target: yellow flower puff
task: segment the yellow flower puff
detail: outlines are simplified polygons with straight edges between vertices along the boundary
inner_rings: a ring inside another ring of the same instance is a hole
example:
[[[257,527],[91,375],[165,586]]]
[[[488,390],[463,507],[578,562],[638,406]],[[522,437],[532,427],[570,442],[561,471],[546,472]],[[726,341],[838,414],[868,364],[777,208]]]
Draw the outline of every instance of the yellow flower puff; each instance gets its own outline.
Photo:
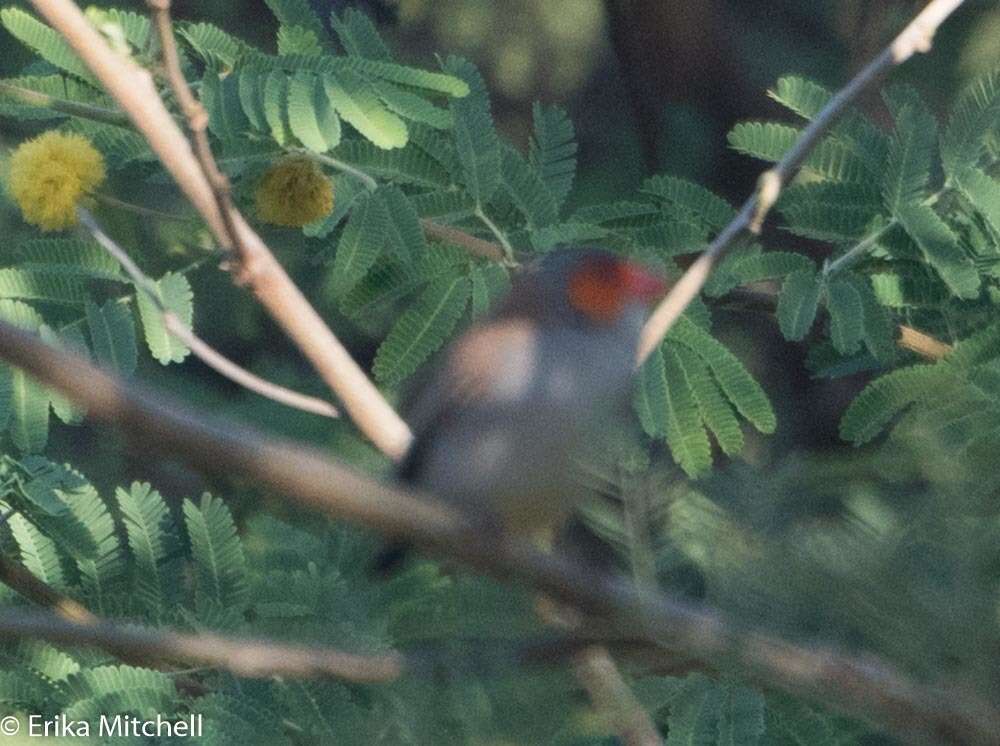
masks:
[[[76,224],[76,208],[82,197],[102,183],[105,177],[105,167],[103,157],[83,135],[49,131],[23,143],[14,152],[9,164],[8,191],[19,207],[25,220],[45,231],[61,230]]]
[[[272,165],[262,178],[256,189],[256,207],[261,220],[279,226],[300,227],[324,217],[332,211],[334,200],[332,183],[313,160],[306,157],[288,157]]]

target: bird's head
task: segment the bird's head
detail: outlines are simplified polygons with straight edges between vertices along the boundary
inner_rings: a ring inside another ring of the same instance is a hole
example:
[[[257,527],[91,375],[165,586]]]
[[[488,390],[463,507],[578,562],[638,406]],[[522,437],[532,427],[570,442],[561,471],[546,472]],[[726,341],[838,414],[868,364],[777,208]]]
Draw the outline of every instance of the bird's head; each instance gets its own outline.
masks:
[[[550,253],[516,282],[509,303],[509,308],[532,315],[544,324],[570,324],[598,330],[609,329],[624,324],[634,326],[636,319],[644,319],[650,305],[664,294],[666,287],[664,280],[647,268],[624,257],[600,249],[578,248],[560,250]]]

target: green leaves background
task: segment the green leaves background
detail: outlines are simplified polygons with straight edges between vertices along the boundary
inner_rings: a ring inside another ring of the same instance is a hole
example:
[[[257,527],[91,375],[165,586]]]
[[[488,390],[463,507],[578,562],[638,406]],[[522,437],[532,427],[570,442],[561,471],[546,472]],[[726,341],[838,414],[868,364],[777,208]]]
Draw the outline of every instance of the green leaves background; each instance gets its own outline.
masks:
[[[717,308],[746,292],[771,298],[777,328],[787,341],[806,345],[815,376],[866,375],[871,381],[844,409],[840,435],[860,447],[888,435],[890,447],[904,453],[914,437],[933,437],[945,459],[992,458],[1000,429],[1000,351],[994,313],[1000,298],[1000,189],[997,179],[998,77],[993,72],[974,82],[940,117],[910,88],[887,89],[888,128],[852,111],[827,136],[776,205],[773,235],[737,246],[638,375],[633,401],[637,426],[611,445],[602,490],[614,493],[624,483],[649,496],[650,566],[655,578],[743,617],[796,633],[817,627],[816,611],[840,637],[897,654],[905,661],[957,660],[968,663],[966,648],[943,651],[927,640],[969,640],[941,617],[887,640],[882,625],[844,601],[844,590],[889,576],[901,590],[879,596],[907,624],[908,600],[943,593],[970,621],[995,617],[958,592],[996,541],[982,520],[967,556],[940,558],[928,548],[954,542],[954,520],[896,527],[870,483],[850,495],[845,523],[794,522],[826,483],[799,484],[810,466],[791,463],[765,491],[741,459],[759,460],[760,435],[785,434],[769,398],[781,386],[756,378],[716,334]],[[426,219],[511,247],[521,265],[563,244],[597,243],[656,266],[673,278],[736,213],[730,203],[695,183],[661,173],[615,201],[586,204],[576,190],[577,146],[573,123],[560,107],[535,104],[525,153],[499,138],[485,82],[471,62],[450,56],[437,71],[399,65],[365,14],[352,10],[320,19],[306,0],[267,0],[280,26],[270,53],[207,23],[178,23],[184,67],[208,111],[213,147],[250,219],[252,190],[263,168],[292,152],[315,159],[335,185],[334,212],[300,231],[272,231],[266,236],[303,287],[356,349],[367,351],[374,380],[395,397],[432,355],[503,296],[513,269],[424,234]],[[235,510],[236,498],[164,496],[147,483],[96,486],[69,467],[41,457],[64,432],[85,414],[15,369],[0,368],[0,423],[8,446],[0,460],[3,508],[16,510],[1,537],[34,574],[109,616],[165,625],[315,640],[362,652],[462,638],[485,626],[523,633],[530,625],[528,594],[419,563],[400,582],[375,583],[361,572],[373,551],[371,539],[338,526],[301,526]],[[220,742],[403,742],[508,741],[590,742],[608,734],[575,718],[574,685],[563,672],[527,674],[499,665],[480,676],[456,666],[437,693],[404,681],[380,691],[328,682],[242,681],[214,672],[199,672],[213,692],[199,697],[178,689],[169,675],[119,664],[103,654],[69,654],[36,643],[3,646],[0,699],[7,707],[86,713],[104,711],[206,713]],[[96,244],[68,237],[12,241],[0,267],[0,316],[124,375],[152,376],[189,355],[164,328],[162,315]],[[639,677],[634,687],[673,743],[852,743],[868,729],[736,680],[692,675]],[[221,325],[203,315],[222,291],[197,270],[220,257],[203,248],[196,227],[156,227],[153,246],[132,242],[162,301],[185,325]],[[20,8],[0,10],[2,26],[37,54],[38,62],[5,83],[78,103],[113,107],[60,37]],[[0,89],[0,116],[84,132],[104,154],[115,177],[162,187],[164,175],[141,138],[129,129],[26,104]],[[776,161],[832,95],[815,82],[791,75],[778,80],[769,96],[790,111],[789,121],[739,123],[728,136],[736,152]],[[288,424],[280,415],[268,423],[305,433],[365,469],[383,466],[344,426]],[[107,9],[100,18],[139,63],[148,63],[149,24],[141,14]],[[943,361],[919,361],[896,345],[899,324],[911,325],[955,347]],[[233,344],[266,337],[253,313],[226,296],[225,330]],[[633,525],[606,518],[602,528],[638,576]],[[938,573],[907,576],[902,553],[933,557]],[[720,497],[718,484],[732,477],[737,484]],[[934,475],[903,476],[922,485]]]

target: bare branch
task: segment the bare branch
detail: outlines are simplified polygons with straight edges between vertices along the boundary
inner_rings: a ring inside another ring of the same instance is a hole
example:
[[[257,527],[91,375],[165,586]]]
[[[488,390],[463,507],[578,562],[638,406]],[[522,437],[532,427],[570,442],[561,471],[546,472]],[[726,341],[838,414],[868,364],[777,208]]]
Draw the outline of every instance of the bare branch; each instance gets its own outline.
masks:
[[[905,325],[900,325],[900,336],[897,343],[900,347],[911,351],[928,360],[935,361],[943,359],[953,350],[952,346],[916,329]]]
[[[128,254],[105,233],[92,214],[84,208],[78,206],[77,213],[79,221],[108,253],[118,261],[140,291],[146,295],[162,314],[167,331],[191,350],[193,354],[218,373],[236,383],[260,395],[287,406],[326,417],[337,418],[339,414],[335,407],[326,401],[296,392],[258,377],[230,360],[202,340],[169,309],[163,303],[155,284],[131,259]]]
[[[186,635],[160,630],[148,630],[113,623],[98,617],[77,601],[57,591],[18,563],[0,554],[0,581],[28,600],[50,610],[44,613],[24,610],[0,610],[0,637],[44,639],[50,642],[100,647],[128,664],[171,670],[170,661],[211,666],[249,677],[280,676],[307,678],[321,675],[332,676],[362,683],[391,680],[399,676],[402,666],[402,657],[394,653],[369,656],[346,653],[324,647],[291,646],[260,640],[234,640],[210,634]],[[195,682],[187,682],[188,686],[197,687]]]
[[[123,112],[83,103],[63,99],[43,93],[18,86],[6,81],[0,81],[0,97],[7,97],[26,105],[43,108],[48,108],[66,114],[114,125],[126,127],[131,126],[128,118]]]
[[[343,161],[324,154],[316,153],[303,148],[295,148],[290,151],[329,166],[352,176],[361,182],[368,191],[375,191],[378,187],[378,182],[370,174]]]
[[[169,213],[121,200],[111,195],[101,192],[92,192],[88,194],[97,201],[117,209],[161,221],[185,223],[191,224],[199,222],[196,217]]]
[[[489,230],[497,240],[503,249],[503,257],[508,263],[513,263],[513,249],[506,236],[496,223],[491,219],[480,205],[477,205],[474,214]]]
[[[932,361],[940,360],[952,351],[952,346],[935,338],[927,333],[905,324],[899,324],[896,330],[898,334],[895,341],[898,347],[915,353],[927,360]],[[731,291],[729,295],[736,297],[762,311],[773,313],[778,300],[778,294],[775,290],[761,289],[738,288]]]
[[[59,644],[102,648],[117,656],[126,655],[130,658],[181,662],[226,670],[243,677],[258,678],[277,676],[297,678],[334,677],[358,683],[388,682],[397,679],[403,670],[404,657],[395,653],[364,655],[345,652],[323,646],[290,645],[267,640],[229,638],[210,633],[188,634],[123,625],[104,620],[72,621],[49,613],[26,610],[3,610],[0,614],[0,638],[21,638],[40,639]]]
[[[484,240],[452,226],[440,224],[426,219],[421,219],[420,223],[427,237],[436,240],[452,244],[461,247],[473,255],[498,261],[503,261],[506,257],[504,247],[497,243]]]
[[[97,619],[86,607],[74,600],[60,593],[41,580],[20,564],[0,554],[0,581],[27,599],[51,610],[55,615],[72,623],[92,623]]]
[[[152,396],[135,384],[119,381],[79,356],[47,346],[35,335],[0,321],[0,357],[69,397],[96,418],[116,425],[157,452],[179,456],[193,465],[216,473],[239,473],[283,494],[288,500],[337,520],[347,520],[396,538],[407,538],[439,556],[454,558],[506,580],[518,579],[601,620],[622,636],[660,644],[715,666],[731,665],[766,685],[800,696],[815,698],[855,716],[873,720],[905,740],[916,743],[948,741],[992,746],[1000,729],[1000,714],[994,705],[948,681],[936,686],[925,685],[877,658],[856,658],[833,649],[803,647],[763,633],[744,632],[720,615],[666,595],[638,589],[633,584],[536,549],[530,542],[511,536],[488,542],[449,508],[426,495],[394,489],[330,462],[324,453],[296,443],[268,438],[237,422],[198,415],[176,400]]]
[[[625,746],[662,746],[663,741],[650,716],[623,679],[613,658],[605,646],[593,646],[581,650],[574,658],[574,668],[577,676],[587,689],[590,698],[596,708],[610,717]]]
[[[151,74],[127,58],[112,51],[71,0],[31,0],[34,7],[62,35],[126,113],[208,225],[220,246],[238,249],[240,277],[338,396],[351,418],[376,446],[393,458],[400,458],[413,438],[408,428],[298,289],[258,235],[235,209],[223,211],[211,184],[195,156],[192,147],[160,99]],[[173,46],[172,32],[164,46]]]
[[[900,64],[917,52],[928,52],[936,29],[962,4],[964,0],[932,0],[921,13],[903,30],[889,46],[864,68],[846,86],[836,93],[803,131],[798,139],[775,166],[762,174],[756,191],[744,204],[736,216],[709,245],[660,304],[644,328],[636,361],[641,364],[659,344],[678,318],[699,293],[717,260],[729,250],[737,238],[747,232],[758,233],[770,209],[777,200],[783,187],[792,179],[813,149],[858,96],[893,67]]]

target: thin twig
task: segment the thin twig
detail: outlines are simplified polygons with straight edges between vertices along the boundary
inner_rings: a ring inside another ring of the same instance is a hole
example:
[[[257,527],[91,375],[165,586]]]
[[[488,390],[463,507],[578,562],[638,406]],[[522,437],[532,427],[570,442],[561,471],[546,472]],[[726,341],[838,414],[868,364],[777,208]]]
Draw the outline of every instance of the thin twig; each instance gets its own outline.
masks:
[[[144,206],[131,203],[102,192],[92,192],[88,194],[97,201],[112,207],[146,217],[171,222],[193,223],[197,221],[192,217],[164,212]]]
[[[108,124],[126,127],[130,126],[130,122],[127,116],[123,112],[83,103],[66,100],[43,93],[18,86],[6,81],[0,81],[0,98],[7,97],[29,106],[51,109],[62,113]]]
[[[27,599],[49,609],[59,617],[73,623],[91,623],[97,619],[88,609],[78,602],[58,592],[21,565],[0,553],[0,581]]]
[[[678,318],[695,298],[707,280],[716,261],[727,252],[738,238],[748,232],[757,233],[784,186],[797,172],[813,149],[859,95],[892,68],[904,62],[916,53],[929,51],[933,37],[939,25],[962,4],[964,0],[932,0],[907,26],[885,50],[859,72],[857,76],[831,98],[776,165],[761,175],[756,192],[747,199],[734,219],[724,228],[685,273],[655,311],[644,328],[636,361],[641,364],[659,344]]]
[[[893,217],[871,234],[865,237],[838,257],[825,263],[823,269],[824,276],[829,277],[852,266],[878,245],[878,241],[893,228],[900,224],[898,218]],[[922,205],[932,206],[938,202],[943,196],[951,191],[950,187],[946,186],[924,199]]]
[[[911,351],[930,361],[936,361],[945,358],[954,348],[950,345],[940,341],[927,334],[908,326],[900,325],[900,336],[897,343],[900,347]]]
[[[143,627],[127,622],[97,617],[74,619],[38,609],[0,609],[0,639],[37,639],[73,647],[97,647],[130,664],[156,668],[178,678],[209,669],[225,670],[242,677],[257,678],[281,677],[294,679],[335,678],[358,683],[387,683],[407,674],[435,676],[445,664],[454,663],[454,642],[461,643],[466,660],[457,667],[478,672],[494,669],[509,670],[511,666],[561,663],[594,646],[594,638],[548,635],[518,641],[503,638],[450,640],[448,645],[424,644],[405,652],[393,651],[367,654],[351,653],[327,646],[296,644],[262,638],[220,636],[214,633],[183,633],[170,629]],[[629,656],[648,662],[670,659],[647,645],[623,638],[607,642]],[[201,688],[198,682],[189,678],[184,684],[191,688]]]
[[[403,656],[393,653],[364,655],[346,652],[323,646],[292,645],[268,640],[228,638],[212,633],[189,634],[119,624],[95,618],[88,622],[73,621],[49,613],[19,609],[0,611],[0,638],[23,638],[40,639],[59,644],[102,648],[118,657],[124,655],[137,659],[181,662],[229,671],[238,676],[256,678],[280,676],[294,678],[334,677],[357,683],[389,682],[398,678],[403,668]]]
[[[512,246],[504,233],[486,213],[481,206],[477,205],[474,214],[491,232],[503,248],[504,256],[508,262],[514,262],[514,254]]]
[[[145,294],[157,308],[163,318],[165,327],[169,333],[190,349],[193,354],[218,373],[241,386],[269,399],[296,409],[331,418],[339,417],[339,413],[333,405],[326,401],[296,392],[257,376],[227,358],[201,339],[172,311],[163,302],[157,286],[135,263],[124,250],[105,233],[93,215],[85,208],[77,207],[78,220],[99,244],[120,264],[133,281],[139,291]]]
[[[513,252],[508,243],[504,244],[487,241],[452,226],[441,224],[426,218],[420,218],[420,224],[426,236],[432,239],[450,243],[466,250],[473,255],[498,261],[507,261]],[[295,150],[312,158],[319,162],[349,174],[360,180],[370,192],[377,189],[378,183],[371,175],[351,165],[332,157],[303,150]],[[494,233],[499,233],[499,229],[493,224]],[[479,210],[477,217],[483,211]]]
[[[422,218],[420,222],[426,236],[431,239],[451,244],[467,250],[472,255],[498,261],[503,261],[507,259],[504,247],[500,244],[484,240],[452,226],[442,224]]]
[[[898,324],[896,342],[898,347],[911,351],[930,361],[936,361],[943,358],[953,350],[952,346],[906,324]],[[773,313],[778,300],[778,294],[776,290],[739,288],[731,291],[730,295],[740,298],[744,307],[751,305],[759,310]]]
[[[190,90],[181,68],[180,58],[175,41],[170,13],[170,0],[147,0],[147,5],[151,12],[152,21],[157,33],[167,79],[185,117],[193,143],[195,155],[201,170],[208,182],[225,230],[221,236],[217,236],[225,250],[236,250],[242,263],[252,263],[252,254],[243,243],[237,232],[234,217],[235,208],[232,202],[229,180],[218,168],[213,156],[208,138],[208,113]],[[242,271],[250,271],[245,266]]]
[[[0,554],[0,581],[28,600],[49,610],[45,612],[6,609],[0,612],[0,637],[42,639],[57,643],[100,647],[130,665],[153,667],[175,674],[181,673],[170,664],[174,660],[220,668],[246,677],[285,676],[307,678],[323,675],[364,683],[393,680],[399,674],[402,658],[393,652],[372,657],[346,653],[329,648],[294,646],[259,640],[232,640],[209,634],[186,635],[160,630],[147,630],[116,624],[99,617],[75,600],[57,591],[18,563]],[[201,685],[187,680],[186,686],[197,689]]]
[[[300,444],[266,437],[238,423],[193,412],[179,401],[151,395],[134,383],[117,380],[78,355],[50,347],[33,334],[0,321],[0,357],[69,397],[99,420],[114,423],[158,453],[178,456],[197,467],[217,473],[239,473],[281,493],[289,500],[334,519],[351,521],[395,538],[406,538],[437,555],[453,558],[507,580],[517,579],[602,621],[619,634],[663,645],[715,666],[732,666],[770,687],[818,700],[856,716],[873,720],[902,739],[915,743],[951,742],[994,746],[1000,727],[1000,714],[994,704],[947,681],[938,686],[921,683],[876,657],[855,657],[833,649],[804,647],[766,634],[743,631],[719,614],[672,597],[642,589],[626,581],[538,550],[528,541],[510,536],[488,543],[453,510],[425,495],[392,488],[331,462],[326,454]]]
[[[237,211],[221,211],[215,192],[185,136],[163,104],[150,73],[130,59],[112,51],[71,0],[31,0],[34,7],[59,32],[140,131],[188,199],[205,220],[220,248],[240,250],[240,276],[271,316],[278,323],[343,403],[345,409],[359,428],[376,446],[393,458],[400,458],[413,438],[409,429],[365,374],[278,263],[266,245]],[[164,46],[176,51],[172,33],[164,33]],[[231,237],[230,226],[235,233],[236,241]]]
[[[297,153],[308,157],[352,176],[359,180],[370,191],[375,191],[378,187],[378,182],[371,176],[365,172],[340,160],[324,154],[315,153],[305,149],[293,149],[291,152]]]
[[[0,553],[0,582],[12,589],[26,599],[49,610],[43,617],[65,625],[80,627],[87,627],[98,624],[101,620],[81,603],[58,591],[37,577],[24,566]],[[144,666],[159,665],[148,653],[141,650],[117,650],[113,653],[122,661],[131,665]]]
[[[574,658],[574,666],[577,676],[587,689],[589,697],[597,709],[607,714],[625,746],[663,746],[663,741],[649,714],[635,696],[621,675],[615,662],[605,646],[593,646],[581,650]]]
[[[207,135],[208,114],[192,94],[181,70],[169,12],[171,0],[147,0],[160,43],[166,76],[187,119],[197,165],[191,164],[191,149],[178,146],[176,127],[160,101],[148,73],[137,69],[129,71],[127,63],[114,70],[114,54],[107,54],[102,40],[87,29],[74,5],[66,0],[33,0],[34,4],[67,39],[131,117],[209,225],[223,250],[234,250],[239,260],[237,282],[248,286],[309,359],[331,387],[340,396],[353,420],[383,452],[395,459],[401,459],[413,438],[408,426],[389,405],[299,291],[258,236],[246,224],[231,202],[229,181],[214,162]],[[129,74],[142,76],[142,83],[154,97],[143,106],[130,99],[129,85],[120,85]],[[361,179],[370,190],[378,187],[374,179],[348,165],[327,156],[327,163]],[[513,249],[494,223],[479,209],[480,219],[497,235],[503,246],[502,256],[512,262]],[[190,333],[184,326],[165,315],[166,327],[176,335]],[[165,140],[157,139],[156,124],[171,131]],[[194,339],[186,342],[194,352],[198,346]]]
[[[848,268],[877,246],[878,242],[887,232],[898,224],[897,219],[893,218],[876,231],[862,239],[840,256],[835,259],[824,264],[823,271],[824,276],[831,276]]]

